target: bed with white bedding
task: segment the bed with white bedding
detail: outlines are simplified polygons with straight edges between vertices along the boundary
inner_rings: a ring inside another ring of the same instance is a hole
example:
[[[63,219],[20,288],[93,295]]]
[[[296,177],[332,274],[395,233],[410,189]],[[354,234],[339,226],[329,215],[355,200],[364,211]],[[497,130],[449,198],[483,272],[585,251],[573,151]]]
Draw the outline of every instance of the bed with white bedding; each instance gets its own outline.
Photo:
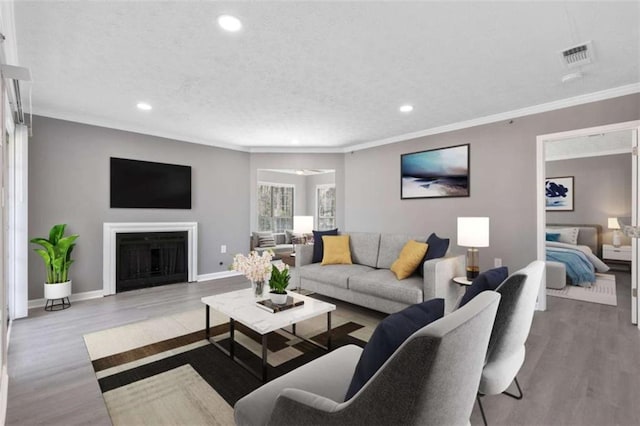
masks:
[[[546,228],[546,255],[547,261],[561,262],[565,265],[568,284],[590,287],[596,280],[595,272],[607,272],[610,268],[597,256],[601,251],[601,226],[595,225],[549,224]]]

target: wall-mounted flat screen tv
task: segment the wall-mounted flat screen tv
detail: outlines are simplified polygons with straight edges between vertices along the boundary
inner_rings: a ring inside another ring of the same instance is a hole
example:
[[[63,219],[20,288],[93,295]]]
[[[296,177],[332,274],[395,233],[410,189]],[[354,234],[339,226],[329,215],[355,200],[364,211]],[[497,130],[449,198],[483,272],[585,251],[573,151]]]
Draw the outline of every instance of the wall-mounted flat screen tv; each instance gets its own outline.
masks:
[[[191,209],[191,167],[187,166],[117,158],[111,157],[110,162],[110,208],[149,208],[172,209]]]

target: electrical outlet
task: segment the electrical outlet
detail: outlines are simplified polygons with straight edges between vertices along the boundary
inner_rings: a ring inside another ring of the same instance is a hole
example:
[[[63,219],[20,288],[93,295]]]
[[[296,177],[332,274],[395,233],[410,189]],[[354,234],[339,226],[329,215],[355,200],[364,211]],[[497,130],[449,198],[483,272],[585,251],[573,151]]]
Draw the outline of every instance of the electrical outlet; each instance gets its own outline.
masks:
[[[502,265],[502,259],[500,258],[495,258],[494,261],[494,267],[501,267]]]
[[[221,249],[220,249],[223,254],[227,252],[227,246],[225,245],[221,245]]]

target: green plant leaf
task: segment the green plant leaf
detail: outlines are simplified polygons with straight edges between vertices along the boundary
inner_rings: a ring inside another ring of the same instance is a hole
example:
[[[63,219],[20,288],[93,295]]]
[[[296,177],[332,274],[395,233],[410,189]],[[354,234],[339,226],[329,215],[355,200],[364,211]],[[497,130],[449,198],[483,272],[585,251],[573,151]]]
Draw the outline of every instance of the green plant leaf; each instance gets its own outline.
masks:
[[[54,245],[56,245],[58,241],[64,235],[65,227],[66,229],[66,224],[57,224],[52,227],[50,231],[49,237],[49,241]]]
[[[59,224],[52,227],[49,234],[49,240],[42,238],[36,238],[30,239],[31,243],[38,244],[45,249],[34,249],[44,260],[47,273],[47,283],[58,283],[68,281],[68,272],[73,260],[71,260],[71,253],[75,245],[75,241],[79,236],[75,234],[65,237],[64,233],[67,224]]]
[[[43,259],[45,263],[46,266],[49,267],[51,262],[51,258],[46,250],[42,249],[34,249],[34,251],[40,255]]]
[[[49,240],[42,238],[34,238],[29,241],[32,243],[37,244],[43,246],[48,251],[53,249],[53,245]]]

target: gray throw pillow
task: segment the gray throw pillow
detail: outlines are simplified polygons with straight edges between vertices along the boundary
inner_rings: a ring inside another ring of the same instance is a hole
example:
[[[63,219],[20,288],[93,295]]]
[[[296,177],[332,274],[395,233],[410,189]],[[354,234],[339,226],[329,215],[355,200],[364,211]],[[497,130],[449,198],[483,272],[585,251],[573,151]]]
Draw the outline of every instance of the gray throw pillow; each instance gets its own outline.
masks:
[[[270,232],[259,232],[258,235],[258,241],[259,239],[258,247],[265,248],[270,247],[274,247],[276,246],[275,239],[272,233]]]

